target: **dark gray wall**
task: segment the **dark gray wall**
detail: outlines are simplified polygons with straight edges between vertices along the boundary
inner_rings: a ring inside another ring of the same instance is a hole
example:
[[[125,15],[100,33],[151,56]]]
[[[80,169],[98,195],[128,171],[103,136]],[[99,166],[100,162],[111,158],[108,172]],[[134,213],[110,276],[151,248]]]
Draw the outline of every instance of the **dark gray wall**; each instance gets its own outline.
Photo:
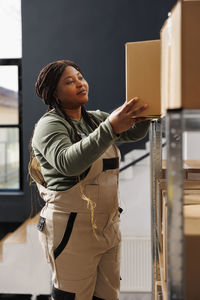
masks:
[[[144,40],[159,39],[160,29],[169,9],[169,1],[165,0],[156,0],[152,1],[146,0],[78,0],[74,1],[60,0],[36,0],[32,1],[28,0],[22,0],[23,24],[23,74],[24,102],[27,98],[28,104],[33,108],[33,117],[37,121],[39,114],[43,113],[43,106],[40,107],[34,92],[34,83],[41,68],[48,63],[54,60],[63,59],[71,59],[79,64],[90,85],[90,101],[88,107],[92,109],[100,108],[107,111],[111,110],[122,103],[125,97],[125,91],[124,87],[125,79],[124,70],[125,72],[124,47],[125,43],[129,41],[139,41]]]
[[[0,220],[11,221],[22,221],[30,214],[30,189],[27,183],[27,167],[29,158],[28,149],[28,145],[34,125],[46,109],[43,104],[35,95],[34,85],[39,72],[43,66],[52,61],[62,59],[70,59],[75,61],[81,68],[90,86],[90,93],[89,102],[87,106],[88,109],[100,109],[108,112],[122,104],[125,99],[125,55],[124,48],[125,42],[158,39],[162,24],[172,6],[177,1],[157,0],[78,0],[74,1],[60,0],[22,0],[22,17],[23,51],[22,68],[23,108],[23,187],[24,195],[20,195],[17,199],[10,202],[4,202],[3,211],[1,209]]]

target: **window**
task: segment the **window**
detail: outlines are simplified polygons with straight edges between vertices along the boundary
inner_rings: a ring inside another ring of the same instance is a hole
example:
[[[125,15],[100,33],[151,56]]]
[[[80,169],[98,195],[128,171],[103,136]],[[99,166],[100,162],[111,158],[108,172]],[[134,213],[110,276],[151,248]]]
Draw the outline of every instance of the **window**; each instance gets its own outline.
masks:
[[[17,125],[19,121],[18,116],[18,106],[19,108],[18,101],[18,66],[16,65],[0,65],[0,125],[13,124]],[[10,60],[9,63],[11,62]]]
[[[0,3],[0,37],[1,41],[0,54],[0,58],[21,58],[22,56],[22,46],[21,39],[22,41],[21,18],[21,0],[1,0]]]
[[[21,123],[21,51],[22,53],[21,44],[21,0],[0,0],[0,36],[1,40],[0,55],[0,190],[17,190],[21,189],[22,185],[20,173]]]

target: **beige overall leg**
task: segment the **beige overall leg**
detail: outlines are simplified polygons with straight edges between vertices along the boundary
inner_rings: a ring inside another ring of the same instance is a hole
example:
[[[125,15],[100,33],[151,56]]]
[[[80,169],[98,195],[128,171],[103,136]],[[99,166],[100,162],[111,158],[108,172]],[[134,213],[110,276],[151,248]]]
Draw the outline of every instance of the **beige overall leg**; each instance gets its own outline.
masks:
[[[52,269],[52,278],[54,289],[52,296],[55,300],[65,299],[86,300],[98,299],[109,300],[117,300],[119,296],[120,280],[120,252],[121,236],[119,228],[118,195],[118,174],[119,170],[117,162],[119,160],[115,146],[111,146],[92,166],[86,178],[68,190],[64,191],[51,191],[39,184],[37,184],[42,198],[47,202],[41,213],[41,217],[40,221],[43,225],[40,232],[40,239]],[[95,203],[94,218],[97,228],[94,235],[91,223],[91,212],[87,207],[87,203],[84,199],[83,193]]]

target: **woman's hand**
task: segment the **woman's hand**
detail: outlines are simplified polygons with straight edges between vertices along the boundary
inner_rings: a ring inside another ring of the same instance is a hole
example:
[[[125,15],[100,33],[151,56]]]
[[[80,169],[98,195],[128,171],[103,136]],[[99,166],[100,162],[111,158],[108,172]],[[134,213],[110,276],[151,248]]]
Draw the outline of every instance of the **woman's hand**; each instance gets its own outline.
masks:
[[[138,114],[145,110],[148,106],[149,105],[145,104],[136,108],[135,106],[139,100],[136,96],[135,98],[134,98],[128,102],[126,102],[121,106],[112,112],[109,117],[109,121],[112,127],[115,134],[118,134],[128,130],[130,128],[136,123],[146,120],[146,118],[142,117],[138,117]]]

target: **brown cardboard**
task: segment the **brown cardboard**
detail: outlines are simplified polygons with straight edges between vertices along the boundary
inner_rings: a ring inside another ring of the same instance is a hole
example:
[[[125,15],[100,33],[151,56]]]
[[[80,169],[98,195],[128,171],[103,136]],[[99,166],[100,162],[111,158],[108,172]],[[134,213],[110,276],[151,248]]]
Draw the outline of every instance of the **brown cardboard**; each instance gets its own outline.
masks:
[[[184,223],[185,245],[185,271],[186,293],[186,300],[195,299],[199,299],[200,293],[200,286],[199,282],[200,272],[200,219],[200,204],[197,204],[193,205],[184,205]],[[198,202],[200,203],[200,198]]]
[[[191,205],[191,204],[189,205],[184,205],[184,231],[185,235],[198,235],[200,240],[200,204],[197,204]],[[200,199],[199,202],[200,203]]]
[[[183,166],[185,169],[199,169],[200,172],[200,160],[185,160],[182,162],[184,163]],[[167,160],[162,160],[162,168],[166,169],[167,167]]]
[[[165,74],[162,78],[162,89],[166,90],[168,84],[168,104],[167,108],[172,109],[182,108],[187,109],[200,109],[200,54],[199,56],[200,50],[200,1],[189,0],[191,1],[178,1],[171,12],[171,16],[168,20],[169,24],[168,31],[168,39],[169,54],[168,58],[169,64],[169,70],[167,70],[166,65],[168,63],[162,61],[161,69],[164,69]],[[165,38],[162,33],[166,28],[163,27],[161,31],[161,39]],[[166,75],[169,74],[169,78],[164,83],[164,78],[168,76]],[[162,51],[167,51],[166,49],[162,49]],[[160,43],[164,43],[164,41]]]
[[[169,57],[170,55],[169,68],[169,91],[168,108],[179,108],[182,106],[181,102],[182,92],[181,88],[182,82],[182,72],[181,74],[182,69],[181,56],[182,52],[181,41],[181,1],[178,1],[178,2],[173,10],[172,10],[170,19],[169,20],[169,33],[168,31],[169,38],[169,42],[170,48],[169,53],[170,51]]]
[[[200,272],[200,196],[200,191],[188,191],[184,191],[185,196],[184,199],[184,226],[185,248],[184,247],[185,255],[185,265],[184,263],[185,271],[185,280],[186,300],[194,300],[199,299],[200,293],[200,286],[199,282]],[[167,280],[167,241],[168,237],[167,226],[167,205],[166,192],[163,192],[163,215],[162,213],[163,218],[162,222],[163,230],[163,252],[164,280]],[[191,192],[191,198],[189,195]]]
[[[169,95],[169,83],[170,57],[169,35],[168,30],[169,24],[167,19],[164,24],[162,28],[160,33],[161,41],[161,112],[162,116],[165,115],[166,111],[168,107]]]
[[[194,206],[195,205],[200,205],[200,190],[184,190],[184,206],[190,205]],[[199,216],[200,218],[200,215]]]
[[[198,300],[200,297],[200,245],[200,236],[190,235],[186,235],[185,238],[185,255],[186,259],[185,268],[185,279],[186,285],[185,283],[186,289],[186,300]]]
[[[161,298],[162,296],[162,288],[161,281],[156,281],[155,284],[156,288],[155,289],[155,299],[158,300],[163,298]]]
[[[140,100],[138,106],[146,103],[150,106],[146,110],[141,113],[140,116],[151,117],[156,117],[161,115],[160,94],[160,40],[152,40],[154,41],[134,42],[126,43],[125,48],[126,46],[126,100],[128,101],[137,96]]]

